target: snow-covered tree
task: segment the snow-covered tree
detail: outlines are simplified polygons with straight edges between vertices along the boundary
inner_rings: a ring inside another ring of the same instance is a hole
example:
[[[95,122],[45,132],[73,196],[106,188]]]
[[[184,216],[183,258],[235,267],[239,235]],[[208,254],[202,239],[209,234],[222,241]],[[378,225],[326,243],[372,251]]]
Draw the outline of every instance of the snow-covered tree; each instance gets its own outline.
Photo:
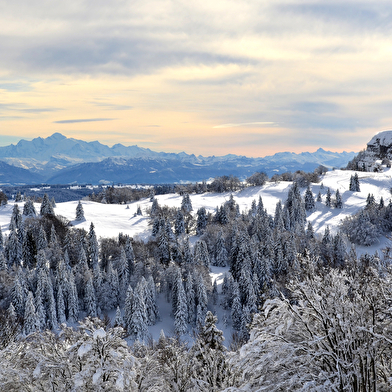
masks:
[[[342,198],[340,194],[339,189],[336,190],[335,198],[335,202],[334,204],[335,208],[339,208],[339,209],[343,208],[343,203]]]
[[[196,233],[199,236],[203,234],[207,225],[208,222],[207,217],[207,213],[205,207],[202,207],[198,209],[197,214]]]
[[[83,206],[80,200],[79,201],[76,208],[76,213],[75,220],[78,221],[84,221],[85,219]]]
[[[49,199],[48,195],[45,193],[43,197],[40,209],[40,214],[41,216],[50,215],[54,215],[54,210],[52,204]]]
[[[391,369],[389,360],[392,350],[390,335],[392,328],[392,320],[385,316],[391,296],[390,276],[381,279],[376,271],[370,267],[362,277],[356,278],[331,269],[325,276],[310,276],[303,281],[296,280],[290,287],[291,294],[297,301],[281,298],[265,301],[263,312],[256,315],[252,324],[250,340],[241,350],[236,363],[243,373],[243,382],[240,390],[297,391],[386,391],[391,389]]]
[[[39,330],[39,324],[35,308],[34,301],[33,293],[29,290],[27,297],[25,308],[24,317],[24,332],[27,336],[28,335]]]
[[[304,199],[305,205],[305,209],[308,211],[313,211],[315,208],[315,204],[314,197],[309,185],[308,185],[307,189],[305,193],[305,197]]]
[[[190,199],[189,194],[185,193],[183,196],[181,204],[181,210],[185,213],[183,214],[188,214],[193,211],[192,204]]]
[[[327,188],[327,192],[326,199],[325,203],[327,207],[331,207],[332,200],[331,199],[331,193],[330,188]]]

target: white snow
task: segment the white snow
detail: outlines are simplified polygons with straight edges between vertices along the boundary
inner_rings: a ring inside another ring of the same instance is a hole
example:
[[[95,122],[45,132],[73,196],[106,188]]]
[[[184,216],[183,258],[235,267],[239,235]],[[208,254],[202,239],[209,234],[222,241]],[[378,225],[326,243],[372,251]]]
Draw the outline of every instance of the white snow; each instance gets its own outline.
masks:
[[[377,140],[378,138],[380,142],[380,145],[383,145],[388,146],[392,144],[392,131],[390,130],[386,130],[388,131],[384,131],[380,132],[373,136],[373,137],[368,144],[375,144]]]
[[[323,235],[326,225],[335,234],[342,219],[355,213],[366,204],[366,199],[369,193],[373,194],[377,203],[382,195],[386,206],[389,202],[391,195],[390,190],[392,186],[392,170],[385,168],[383,173],[358,172],[361,192],[353,192],[349,191],[350,176],[355,172],[338,170],[327,172],[321,179],[320,184],[311,184],[311,188],[315,198],[320,190],[323,199],[322,203],[316,202],[316,211],[307,214],[316,234]],[[120,232],[145,241],[150,237],[151,229],[148,225],[149,219],[145,211],[153,204],[147,198],[125,205],[102,204],[88,201],[82,201],[86,221],[81,222],[75,221],[75,214],[78,201],[58,203],[55,209],[55,214],[65,216],[77,228],[83,228],[88,231],[92,221],[98,237],[117,237]],[[276,204],[280,199],[283,203],[291,186],[291,182],[283,182],[277,183],[268,183],[261,187],[249,187],[233,193],[234,198],[242,211],[249,211],[252,201],[262,197],[264,206],[269,214],[274,214]],[[169,335],[174,332],[171,304],[167,302],[163,295],[159,295],[157,299],[161,317],[160,321],[148,330],[156,341],[162,329]],[[204,206],[208,212],[214,212],[216,207],[229,200],[231,193],[218,193],[190,194],[194,215],[199,207]],[[3,234],[7,234],[14,202],[10,202],[5,206],[0,206],[0,223]],[[325,206],[325,197],[329,186],[333,197],[338,188],[344,204],[342,209],[329,208]],[[176,194],[156,195],[159,204],[180,208],[183,196]],[[357,247],[357,254],[372,253],[383,248],[389,241],[386,237],[382,237],[379,243],[369,247]],[[218,318],[218,328],[224,331],[225,337],[230,336],[230,328],[226,327],[224,322],[225,312],[220,306],[215,306]],[[219,293],[226,268],[211,267],[211,275],[212,281],[217,280]],[[82,355],[92,348],[88,345],[84,345],[79,348],[78,354]],[[138,205],[143,210],[143,216],[136,215]],[[40,204],[35,204],[36,212],[40,210]],[[19,203],[19,209],[23,210],[23,203]],[[196,238],[191,238],[191,243],[195,242]],[[325,188],[321,190],[321,182]],[[305,188],[300,190],[304,194]]]
[[[99,338],[102,339],[106,337],[106,333],[103,328],[98,328],[100,329],[95,330],[93,334],[93,339],[95,340]]]
[[[81,357],[90,351],[92,348],[91,344],[83,344],[79,347],[78,352],[78,356]]]
[[[358,172],[361,192],[349,192],[349,181],[354,172],[338,170],[327,172],[321,179],[320,184],[311,184],[311,188],[315,198],[320,190],[323,199],[323,203],[316,203],[316,210],[312,213],[308,213],[308,219],[312,224],[316,234],[323,235],[326,225],[335,234],[342,219],[355,213],[366,204],[366,199],[369,193],[374,194],[377,203],[382,195],[386,206],[391,196],[390,190],[392,187],[392,170],[385,168],[383,173],[364,172]],[[75,215],[78,201],[58,203],[55,211],[56,215],[61,215],[70,220],[74,227],[88,230],[92,221],[98,237],[117,237],[120,232],[146,241],[149,237],[152,229],[148,226],[149,218],[146,213],[147,208],[150,208],[152,203],[147,198],[126,205],[110,204],[104,204],[88,201],[82,201],[86,221],[75,221]],[[269,214],[273,215],[278,201],[284,202],[292,183],[283,181],[278,183],[269,182],[261,187],[249,187],[233,193],[234,198],[242,211],[248,211],[253,200],[257,201],[260,195]],[[216,207],[229,200],[231,192],[224,193],[190,194],[194,215],[200,207],[204,206],[208,212],[214,213]],[[3,234],[8,234],[8,228],[14,203],[10,202],[5,206],[0,206],[0,223]],[[342,209],[329,208],[325,206],[325,197],[329,186],[333,197],[338,188],[341,194],[344,205]],[[182,196],[176,194],[156,195],[159,204],[177,208],[181,206]],[[369,252],[385,244],[385,238],[380,244],[369,248],[364,248]],[[143,213],[142,217],[135,214],[139,205]],[[35,204],[36,212],[40,210],[40,204]],[[19,203],[19,208],[23,210],[23,203]],[[300,192],[305,193],[305,187]],[[320,189],[323,182],[324,189]]]

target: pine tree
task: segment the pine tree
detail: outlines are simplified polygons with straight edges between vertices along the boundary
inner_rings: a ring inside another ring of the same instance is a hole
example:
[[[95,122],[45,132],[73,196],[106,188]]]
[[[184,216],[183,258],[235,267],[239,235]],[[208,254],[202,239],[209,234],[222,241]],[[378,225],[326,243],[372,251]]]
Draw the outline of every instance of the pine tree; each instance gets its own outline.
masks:
[[[223,232],[221,231],[218,237],[218,241],[216,242],[215,249],[215,265],[217,266],[224,267],[227,265],[228,259],[228,254],[223,236]]]
[[[130,284],[128,287],[125,300],[124,307],[124,324],[125,328],[129,331],[131,330],[132,322],[133,306],[133,302],[134,292]]]
[[[190,238],[186,237],[183,246],[183,260],[186,265],[189,265],[193,263],[194,262],[192,253],[190,247],[189,243],[189,239]]]
[[[142,341],[146,338],[147,332],[147,319],[145,302],[143,294],[143,289],[139,281],[137,286],[133,295],[132,306],[132,313],[129,325],[127,325],[128,331],[132,337],[136,340]]]
[[[350,177],[349,187],[349,191],[355,191],[356,189],[354,181],[354,177],[352,174]]]
[[[340,194],[339,189],[336,190],[335,199],[335,208],[339,208],[339,209],[343,208],[343,202]]]
[[[15,202],[21,202],[22,200],[22,196],[20,191],[18,191],[15,197]]]
[[[85,290],[84,300],[85,308],[87,316],[92,317],[97,317],[97,309],[96,296],[92,278],[90,274],[87,280],[87,282]]]
[[[312,222],[308,222],[307,231],[306,230],[306,235],[308,239],[313,239],[314,237],[314,232],[313,227],[311,223]]]
[[[98,264],[99,254],[99,247],[96,235],[95,230],[94,224],[91,222],[89,231],[88,236],[88,262],[89,268],[93,270],[94,266]]]
[[[170,251],[169,242],[166,230],[165,231],[165,226],[164,226],[160,228],[158,235],[158,245],[160,260],[162,264],[167,265],[169,264],[171,255],[170,256]]]
[[[129,282],[129,278],[128,263],[124,247],[120,246],[120,257],[117,264],[117,268],[120,287],[120,293],[122,293],[125,295]]]
[[[27,336],[28,335],[39,330],[39,325],[35,308],[34,301],[33,293],[29,290],[27,297],[25,308],[24,317],[24,332]]]
[[[315,208],[315,203],[312,191],[311,190],[309,184],[305,193],[305,209],[308,211],[313,211]]]
[[[127,237],[126,240],[124,249],[125,251],[126,257],[128,264],[128,272],[131,277],[134,273],[135,267],[135,257],[133,248],[132,243],[130,237]]]
[[[177,300],[176,311],[174,315],[174,323],[175,333],[180,336],[185,334],[187,330],[187,326],[188,312],[186,296],[182,281],[182,279],[175,281],[177,288]]]
[[[196,307],[200,307],[197,309],[197,313],[199,313],[198,320],[196,321],[200,321],[204,323],[204,320],[207,309],[208,300],[206,287],[203,278],[199,273],[195,278],[195,291]]]
[[[187,279],[185,283],[185,291],[187,298],[187,303],[188,315],[187,322],[194,325],[195,319],[196,303],[194,287],[194,283],[192,274],[189,272],[187,276]]]
[[[253,199],[251,204],[251,208],[249,212],[250,216],[255,217],[257,213],[257,207],[256,200]]]
[[[58,286],[57,295],[57,318],[59,323],[61,324],[66,322],[66,318],[65,307],[63,292],[62,287],[61,285]]]
[[[175,232],[176,236],[179,236],[185,233],[185,227],[184,216],[181,210],[182,209],[178,209],[176,214],[175,223]]]
[[[157,295],[156,292],[156,286],[153,278],[151,274],[147,281],[146,288],[145,286],[146,296],[147,321],[148,325],[154,325],[159,318],[160,318],[159,311],[156,300]]]
[[[210,261],[209,256],[207,245],[205,241],[201,240],[200,240],[195,243],[194,259],[196,264],[204,266],[208,268],[209,268]]]
[[[78,221],[84,221],[85,219],[83,206],[80,200],[79,200],[78,204],[76,208],[76,213],[75,220]]]
[[[11,216],[11,225],[10,230],[12,230],[19,229],[22,222],[22,216],[19,209],[18,204],[14,204],[13,210]]]
[[[331,207],[331,192],[329,187],[327,190],[326,201],[325,203],[327,207]]]
[[[78,320],[79,312],[79,306],[77,290],[73,273],[71,270],[69,273],[69,279],[68,300],[68,321],[71,322],[75,322]]]
[[[152,202],[151,213],[150,212],[152,218],[158,215],[160,211],[160,207],[156,198],[154,198]]]
[[[181,209],[185,215],[189,214],[193,211],[192,204],[190,199],[189,194],[185,193],[183,196],[182,202],[181,205]]]
[[[284,227],[283,217],[283,213],[281,201],[279,200],[276,205],[275,211],[274,222],[274,226],[278,231],[282,231]]]
[[[40,226],[37,243],[37,252],[44,250],[48,247],[48,243],[45,231],[44,230],[43,226]]]
[[[358,175],[356,172],[354,175],[353,183],[354,181],[354,191],[359,192],[360,192],[360,185]]]
[[[196,235],[200,235],[199,236],[203,234],[207,226],[207,213],[205,207],[202,207],[198,209],[197,214]]]
[[[124,327],[124,322],[123,318],[121,314],[121,311],[119,307],[117,307],[115,317],[113,324],[113,327]]]
[[[208,311],[205,318],[204,325],[200,329],[194,346],[196,363],[194,364],[198,379],[202,380],[206,384],[209,391],[219,391],[230,385],[231,374],[230,373],[230,368],[226,362],[225,352],[226,350],[223,344],[224,339],[223,332],[216,327],[217,319],[210,311]]]
[[[238,331],[240,330],[242,321],[242,308],[239,289],[237,284],[235,282],[234,284],[233,295],[233,299],[231,311],[232,325],[234,330]]]
[[[53,206],[52,205],[47,194],[45,193],[43,197],[40,209],[40,214],[41,216],[50,215],[55,215],[54,212]]]
[[[317,198],[317,202],[322,202],[322,198],[321,193],[319,190]]]

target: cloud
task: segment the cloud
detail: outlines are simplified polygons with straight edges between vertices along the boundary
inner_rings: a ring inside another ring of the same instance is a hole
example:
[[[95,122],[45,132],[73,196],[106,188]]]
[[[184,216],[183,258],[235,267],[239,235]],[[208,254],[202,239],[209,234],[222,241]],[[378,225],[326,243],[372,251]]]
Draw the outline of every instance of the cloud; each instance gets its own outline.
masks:
[[[241,127],[246,126],[266,126],[276,124],[273,122],[248,122],[246,123],[233,123],[218,125],[213,127],[214,129],[225,128]]]
[[[89,119],[77,119],[65,120],[55,121],[52,123],[62,124],[77,123],[92,122],[111,121],[115,120],[115,118],[91,118]]]
[[[31,107],[28,105],[24,103],[0,103],[0,113],[5,113],[11,111],[11,112],[30,113],[36,113],[55,112],[60,110],[62,109],[51,107]]]
[[[392,79],[390,69],[392,58],[392,4],[386,1],[288,0],[245,1],[219,0],[212,2],[164,0],[122,0],[109,4],[103,0],[70,0],[47,5],[47,0],[20,0],[16,2],[5,0],[0,37],[0,89],[2,129],[8,119],[14,133],[19,134],[17,126],[10,123],[18,117],[33,119],[29,132],[54,132],[54,124],[94,122],[94,132],[110,132],[102,122],[115,120],[105,115],[116,116],[117,142],[123,142],[129,129],[140,130],[151,128],[152,139],[161,137],[160,148],[173,148],[165,140],[177,138],[184,133],[203,135],[198,153],[203,153],[202,145],[212,144],[213,137],[227,135],[232,127],[237,133],[276,127],[279,142],[295,137],[302,142],[308,138],[319,147],[326,143],[352,143],[354,135],[379,130],[391,124]],[[62,121],[50,113],[62,109]],[[180,147],[191,152],[195,144]],[[233,152],[238,144],[232,144],[226,152]],[[116,115],[102,111],[114,110]],[[253,118],[268,120],[252,122]]]
[[[130,110],[134,107],[127,105],[116,104],[104,102],[90,102],[94,105],[100,107],[105,108],[105,110]]]

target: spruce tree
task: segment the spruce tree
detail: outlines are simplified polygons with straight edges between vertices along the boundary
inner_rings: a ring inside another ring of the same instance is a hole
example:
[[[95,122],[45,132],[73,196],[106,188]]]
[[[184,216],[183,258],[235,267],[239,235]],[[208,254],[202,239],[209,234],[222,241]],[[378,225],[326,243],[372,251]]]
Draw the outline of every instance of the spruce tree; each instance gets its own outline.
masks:
[[[354,181],[354,191],[359,192],[360,192],[360,185],[358,175],[356,172],[354,175],[353,183]]]
[[[325,203],[327,207],[331,207],[331,192],[329,187],[327,190],[326,201]]]
[[[176,281],[177,289],[177,302],[176,311],[174,315],[174,323],[175,333],[180,336],[185,334],[187,330],[187,324],[188,314],[187,301],[185,291],[183,286],[182,279]]]
[[[205,207],[202,207],[198,209],[197,214],[196,235],[200,235],[199,236],[203,234],[207,226],[207,213]]]
[[[307,189],[305,193],[305,201],[304,199],[305,205],[305,209],[308,211],[313,211],[315,208],[315,204],[314,197],[309,185],[308,185]]]
[[[183,197],[181,205],[181,209],[184,213],[186,215],[190,214],[193,210],[191,201],[189,195],[187,193],[183,195]]]
[[[92,278],[91,274],[90,274],[87,280],[86,289],[85,287],[84,301],[85,309],[87,316],[92,317],[97,317],[97,309],[96,296]]]
[[[147,332],[147,319],[145,301],[143,294],[143,289],[139,282],[136,288],[133,296],[132,307],[132,313],[130,323],[127,327],[130,334],[134,339],[142,341],[146,338]]]
[[[234,282],[233,296],[233,300],[231,310],[232,325],[234,330],[238,331],[240,330],[242,321],[242,308],[239,289],[237,284],[235,283]]]
[[[95,230],[94,224],[91,222],[89,231],[88,236],[88,262],[89,268],[93,270],[94,266],[98,264],[99,254],[99,247],[96,235]]]
[[[227,265],[228,259],[228,254],[223,236],[223,232],[221,231],[218,237],[218,239],[215,246],[215,265],[220,267],[224,267]]]
[[[25,335],[28,335],[39,330],[39,323],[37,317],[34,301],[33,293],[29,290],[27,297],[25,308],[24,317],[24,331]]]
[[[54,212],[54,210],[52,204],[49,199],[48,195],[45,193],[43,197],[40,209],[40,214],[41,216],[50,215],[55,215]]]
[[[124,327],[124,322],[123,318],[121,314],[121,311],[119,307],[117,307],[115,317],[113,324],[113,327]]]
[[[184,216],[181,210],[182,209],[178,209],[176,214],[175,223],[175,232],[176,236],[179,236],[185,233],[185,227]]]
[[[343,208],[343,202],[340,194],[339,189],[336,190],[335,199],[335,208],[339,208],[339,209]]]
[[[65,306],[63,293],[62,286],[60,285],[58,286],[57,295],[57,318],[59,323],[61,324],[66,322],[66,311]]]
[[[75,220],[78,221],[84,221],[85,219],[83,206],[80,200],[79,200],[78,204],[76,208],[76,213]]]

